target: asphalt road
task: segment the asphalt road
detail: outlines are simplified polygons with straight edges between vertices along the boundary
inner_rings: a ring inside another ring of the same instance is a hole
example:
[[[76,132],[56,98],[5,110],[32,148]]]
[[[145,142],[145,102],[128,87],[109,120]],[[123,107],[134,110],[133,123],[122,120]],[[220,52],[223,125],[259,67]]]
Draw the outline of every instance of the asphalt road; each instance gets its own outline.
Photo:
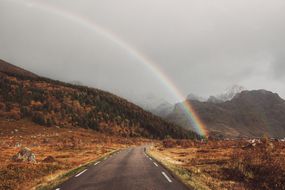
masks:
[[[183,184],[176,180],[162,167],[152,159],[146,155],[144,151],[144,147],[138,147],[136,148],[132,148],[118,152],[118,153],[111,156],[100,162],[96,163],[82,171],[78,173],[55,189],[58,190],[188,190]]]

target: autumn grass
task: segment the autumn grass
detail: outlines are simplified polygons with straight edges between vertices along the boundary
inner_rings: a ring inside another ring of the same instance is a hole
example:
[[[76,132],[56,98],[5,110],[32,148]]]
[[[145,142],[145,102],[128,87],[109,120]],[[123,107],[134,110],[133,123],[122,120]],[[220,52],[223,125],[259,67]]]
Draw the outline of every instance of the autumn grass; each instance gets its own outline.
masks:
[[[191,189],[195,189],[206,190],[210,189],[203,183],[200,178],[200,173],[199,169],[195,170],[194,169],[190,170],[180,165],[177,161],[166,156],[162,153],[159,152],[153,147],[148,150],[148,154],[155,159],[162,165],[177,177],[182,182]]]
[[[266,140],[254,146],[245,141],[208,141],[203,142],[195,141],[184,141],[182,142],[170,139],[154,146],[149,149],[149,154],[158,160],[175,174],[190,187],[194,189],[211,189],[215,190],[232,189],[240,190],[245,189],[276,189],[280,190],[285,189],[285,162],[284,158],[285,152],[285,143],[281,142]]]
[[[117,150],[147,142],[147,140],[138,138],[125,138],[113,136],[109,136],[86,129],[74,128],[57,128],[53,127],[49,128],[40,126],[26,120],[14,121],[10,121],[0,120],[0,190],[36,189],[37,188],[48,189],[65,180],[70,176],[92,163],[96,160],[101,159]],[[27,147],[35,153],[37,163],[15,162],[11,159],[22,147]],[[55,162],[46,162],[43,160],[49,156],[53,156]]]

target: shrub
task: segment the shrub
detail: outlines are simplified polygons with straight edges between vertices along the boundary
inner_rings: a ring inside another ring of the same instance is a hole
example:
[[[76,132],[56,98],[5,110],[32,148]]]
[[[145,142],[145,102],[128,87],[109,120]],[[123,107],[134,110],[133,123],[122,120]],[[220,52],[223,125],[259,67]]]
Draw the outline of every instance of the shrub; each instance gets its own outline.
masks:
[[[275,148],[272,142],[268,138],[264,138],[260,143],[254,146],[248,146],[242,150],[237,151],[233,153],[231,165],[232,171],[229,175],[236,180],[241,181],[245,181],[249,187],[249,188],[254,189],[262,189],[267,190],[272,189],[285,190],[285,170],[283,162],[283,158],[278,153],[278,149]]]
[[[39,112],[34,112],[33,117],[32,115],[32,120],[36,123],[41,125],[45,125],[47,122],[47,121],[43,113]]]
[[[182,147],[185,148],[193,147],[194,143],[192,140],[188,140],[182,139],[184,140],[177,140],[176,143],[177,145]]]
[[[167,139],[163,140],[163,146],[166,148],[172,148],[176,146],[176,144],[175,140],[168,138],[170,139]]]

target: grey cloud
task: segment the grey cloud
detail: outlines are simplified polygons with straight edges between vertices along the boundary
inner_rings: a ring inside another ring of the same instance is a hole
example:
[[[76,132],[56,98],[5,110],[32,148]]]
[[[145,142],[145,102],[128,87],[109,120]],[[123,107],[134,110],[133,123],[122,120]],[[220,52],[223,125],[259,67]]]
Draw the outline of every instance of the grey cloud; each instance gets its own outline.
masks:
[[[240,84],[248,88],[266,88],[285,96],[284,78],[285,20],[285,2],[281,0],[219,0],[215,1],[207,0],[123,0],[119,1],[111,0],[95,0],[73,1],[61,0],[37,0],[42,2],[91,20],[96,23],[111,31],[155,62],[177,86],[184,94],[193,93],[204,96],[219,93],[232,84]],[[10,3],[6,0],[1,0],[0,17],[1,28],[0,33],[0,56],[31,70],[47,76],[67,81],[78,80],[86,84],[114,92],[131,99],[138,94],[154,94],[174,102],[173,97],[154,75],[127,52],[93,31],[77,23],[54,14],[36,8],[23,6],[27,0],[22,0],[17,3]]]

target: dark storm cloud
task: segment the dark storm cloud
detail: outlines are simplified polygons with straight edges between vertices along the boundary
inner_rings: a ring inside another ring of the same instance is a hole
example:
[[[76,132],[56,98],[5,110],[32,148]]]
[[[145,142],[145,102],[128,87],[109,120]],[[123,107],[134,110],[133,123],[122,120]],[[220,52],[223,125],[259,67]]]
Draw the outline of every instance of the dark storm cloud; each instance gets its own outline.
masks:
[[[40,0],[43,2],[64,10],[81,15],[106,28],[150,58],[169,76],[185,95],[189,93],[195,93],[205,96],[219,93],[227,87],[234,84],[240,84],[250,89],[257,88],[263,88],[277,92],[285,96],[284,78],[285,20],[285,2],[281,0],[219,0],[215,1],[207,0],[123,0],[119,1],[111,0],[100,1],[96,0],[74,1],[60,0]],[[139,94],[153,94],[173,100],[170,94],[157,78],[127,52],[121,49],[95,32],[72,21],[39,9],[35,6],[25,6],[29,1],[22,0],[17,3],[6,3],[9,1],[1,0],[1,5],[0,22],[4,30],[0,30],[0,55],[39,73],[64,80],[78,80],[88,84],[116,92],[126,97],[133,98]]]

